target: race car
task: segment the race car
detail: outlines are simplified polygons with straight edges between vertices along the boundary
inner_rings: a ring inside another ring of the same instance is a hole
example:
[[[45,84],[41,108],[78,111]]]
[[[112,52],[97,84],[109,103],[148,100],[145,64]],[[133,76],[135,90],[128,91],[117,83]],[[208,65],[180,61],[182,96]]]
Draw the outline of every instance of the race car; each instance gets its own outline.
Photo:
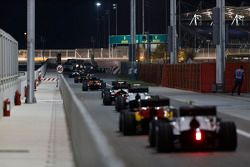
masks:
[[[151,129],[155,131],[155,144],[157,152],[171,152],[175,150],[175,149],[194,150],[210,149],[214,150],[215,149],[232,151],[236,150],[237,144],[237,139],[236,126],[234,122],[224,122],[219,118],[217,116],[216,106],[183,106],[185,107],[180,107],[179,111],[178,116],[172,119],[167,121],[159,120],[155,119]]]
[[[83,79],[82,84],[82,91],[88,91],[89,89],[92,90],[104,89],[106,87],[106,83],[102,80],[98,78],[91,74],[92,75],[87,75],[86,78]]]
[[[84,62],[83,64],[83,68],[86,72],[91,73],[93,73],[97,71],[97,67],[90,62]]]
[[[158,118],[158,120],[167,120],[167,121],[171,120],[174,116],[176,112],[175,108],[169,106],[169,99],[167,98],[161,98],[161,99],[157,96],[151,96],[150,98],[142,100],[133,100],[129,102],[129,109],[122,112],[120,112],[119,123],[119,130],[125,135],[143,134],[148,134],[149,130],[149,126],[150,122],[156,118]]]
[[[114,100],[115,102],[115,99],[119,96],[125,95],[128,94],[128,89],[130,88],[130,84],[129,84],[125,81],[112,81],[112,88],[107,88],[103,89],[101,94],[103,99],[103,104],[106,105],[111,105]]]
[[[74,78],[74,83],[80,83],[78,82],[82,83],[83,79],[87,77],[87,75],[84,70],[79,70],[78,73],[78,75],[75,75]]]
[[[77,70],[75,70],[69,73],[69,78],[73,78],[80,75],[79,71]]]
[[[148,95],[149,90],[148,87],[140,87],[140,85],[132,85],[134,86],[128,89],[128,93],[126,94],[125,94],[118,96],[117,97],[115,100],[115,107],[116,111],[120,112],[122,110],[127,108],[130,101],[132,101],[136,99],[146,99],[150,97],[149,93]]]

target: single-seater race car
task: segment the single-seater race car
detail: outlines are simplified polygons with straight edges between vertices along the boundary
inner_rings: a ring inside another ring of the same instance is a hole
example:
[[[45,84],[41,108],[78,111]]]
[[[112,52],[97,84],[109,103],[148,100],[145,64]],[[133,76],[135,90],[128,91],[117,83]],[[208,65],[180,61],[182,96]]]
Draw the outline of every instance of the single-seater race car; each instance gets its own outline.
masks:
[[[149,90],[148,87],[140,87],[139,85],[139,87],[136,85],[132,85],[134,86],[128,89],[128,93],[126,94],[125,94],[118,96],[117,97],[115,100],[115,107],[116,111],[120,112],[120,111],[125,109],[129,107],[128,106],[129,102],[138,99],[136,100],[141,99],[145,99],[150,98],[150,95],[148,94]]]
[[[112,81],[112,88],[106,88],[102,90],[103,105],[111,105],[115,100],[118,96],[122,96],[128,94],[128,89],[130,88],[130,84],[129,84],[125,81]]]
[[[80,75],[79,70],[75,70],[69,73],[69,78],[73,78]]]
[[[82,83],[83,79],[85,79],[87,76],[87,72],[86,74],[84,70],[79,70],[78,73],[78,75],[75,75],[74,78],[74,83]]]
[[[156,118],[159,120],[164,120],[168,121],[172,119],[175,115],[176,111],[177,112],[175,108],[169,106],[169,99],[167,98],[161,98],[161,99],[157,96],[152,96],[147,99],[139,100],[133,100],[128,103],[129,109],[125,110],[122,112],[120,112],[119,125],[119,130],[125,135],[132,135],[141,133],[144,134],[149,132],[149,124]]]
[[[178,116],[169,121],[155,120],[154,128],[155,132],[155,144],[157,152],[171,152],[176,149],[191,150],[213,149],[233,151],[236,150],[237,144],[237,139],[236,126],[234,122],[224,122],[219,118],[217,116],[216,106],[183,106],[185,107],[180,107],[179,111]]]
[[[104,89],[106,87],[106,83],[102,80],[98,78],[91,74],[92,75],[88,75],[83,79],[82,84],[82,91],[88,91],[89,89],[92,90]]]

